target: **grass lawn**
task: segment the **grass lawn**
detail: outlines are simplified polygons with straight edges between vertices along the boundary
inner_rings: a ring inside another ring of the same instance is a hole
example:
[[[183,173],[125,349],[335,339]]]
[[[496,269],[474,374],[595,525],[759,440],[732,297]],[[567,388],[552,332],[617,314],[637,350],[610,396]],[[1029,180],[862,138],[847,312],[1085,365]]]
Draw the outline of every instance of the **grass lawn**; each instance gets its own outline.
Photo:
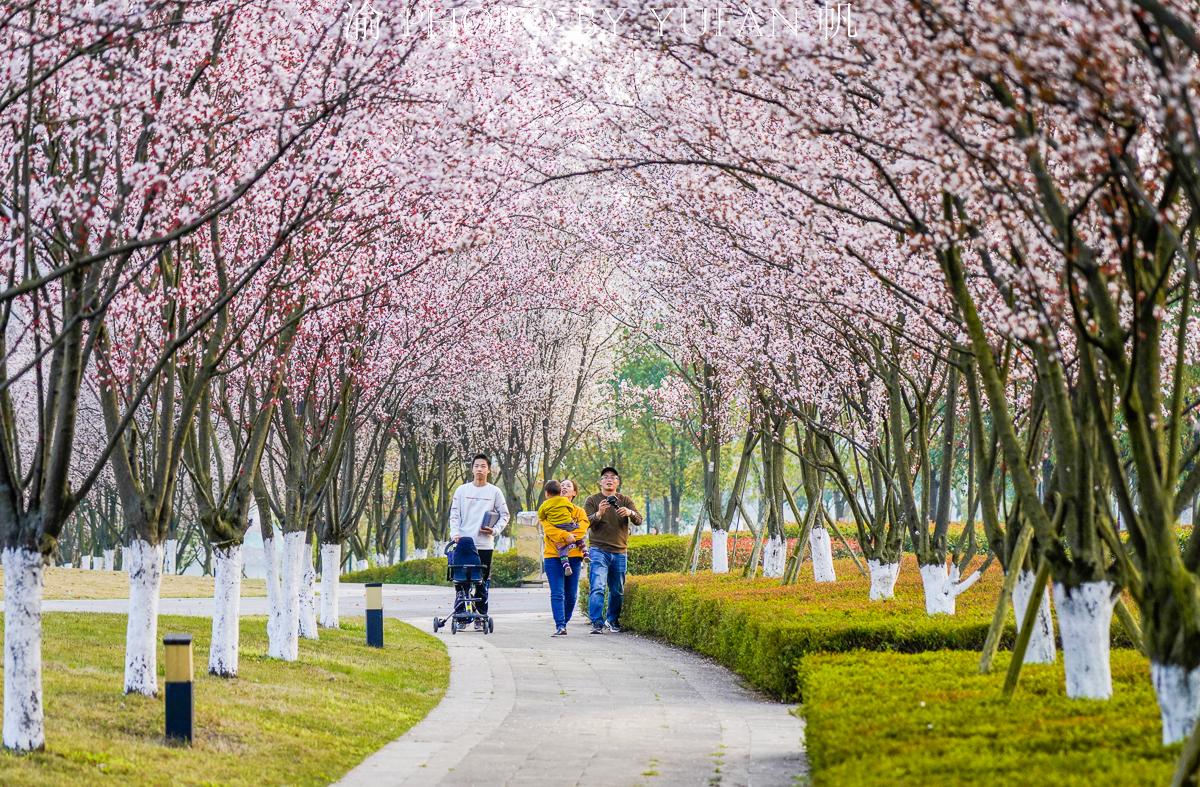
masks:
[[[117,571],[85,570],[52,567],[45,571],[44,598],[73,600],[80,599],[119,599],[128,597],[128,573]],[[161,596],[186,598],[211,597],[213,593],[213,577],[200,576],[163,575],[162,580]],[[265,581],[261,579],[243,579],[241,595],[245,597],[266,596]],[[0,598],[2,598],[2,582],[3,572],[0,570]]]
[[[197,785],[324,784],[338,778],[368,755],[416,724],[440,700],[448,683],[449,663],[443,643],[396,620],[385,620],[385,649],[367,648],[362,619],[345,620],[340,631],[321,631],[321,641],[301,640],[299,662],[288,664],[266,658],[265,618],[242,619],[240,677],[232,681],[211,677],[206,672],[211,620],[204,618],[163,616],[159,633],[186,632],[194,635],[196,741],[191,748],[163,745],[164,706],[161,699],[122,695],[123,649],[126,619],[124,615],[47,613],[43,645],[47,750],[30,755],[0,754],[0,784],[45,785],[90,784],[103,780],[125,785],[193,784]],[[159,645],[160,693],[164,655]]]
[[[1010,654],[1001,652],[992,675],[978,675],[977,653],[941,650],[918,654],[863,652],[811,655],[802,660],[801,673],[807,746],[814,785],[923,785],[960,784],[1015,785],[1144,785],[1169,783],[1181,746],[1162,747],[1159,715],[1145,657],[1134,650],[1117,649],[1112,652],[1113,697],[1109,702],[1066,699],[1062,664],[1025,666],[1011,703],[999,697]]]

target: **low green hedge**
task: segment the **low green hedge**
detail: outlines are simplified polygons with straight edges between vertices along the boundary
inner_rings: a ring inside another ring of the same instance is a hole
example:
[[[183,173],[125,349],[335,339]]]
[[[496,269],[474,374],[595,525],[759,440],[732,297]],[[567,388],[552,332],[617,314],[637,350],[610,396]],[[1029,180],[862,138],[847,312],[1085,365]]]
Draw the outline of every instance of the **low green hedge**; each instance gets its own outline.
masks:
[[[347,582],[378,582],[394,584],[440,585],[446,583],[447,558],[435,557],[402,562],[392,566],[384,566],[343,574],[341,580]],[[515,550],[493,555],[492,574],[492,587],[514,587],[519,585],[522,578],[539,569],[540,561],[526,557],[519,558]]]
[[[838,582],[818,585],[811,580],[811,568],[802,570],[800,583],[787,587],[772,579],[744,579],[738,575],[676,574],[630,577],[627,581],[621,622],[627,627],[710,656],[744,677],[754,686],[778,698],[791,701],[801,698],[795,667],[807,654],[856,650],[891,651],[914,653],[943,649],[981,651],[1003,579],[995,564],[974,586],[958,598],[956,616],[929,616],[925,611],[923,590],[914,557],[906,554],[892,601],[869,602],[869,583],[848,560],[835,560]],[[1010,606],[1001,645],[1010,648],[1016,628]],[[1128,647],[1131,643],[1115,618],[1112,627],[1114,644]]]
[[[690,537],[671,535],[641,535],[630,537],[628,549],[628,573],[644,575],[679,570],[684,563],[691,543]],[[406,561],[392,566],[383,566],[342,574],[341,581],[358,583],[377,582],[396,584],[439,585],[444,583],[447,561],[445,556]],[[513,587],[519,585],[521,578],[539,570],[540,559],[525,557],[518,562],[517,551],[494,554],[492,577],[494,587]],[[712,564],[705,560],[700,567],[709,568]]]
[[[870,603],[867,586],[845,572],[853,567],[838,565],[839,582],[818,587],[810,581],[795,587],[782,587],[777,580],[748,580],[733,575],[660,575],[627,580],[621,623],[630,629],[646,633],[715,658],[764,692],[791,702],[800,698],[794,665],[809,653],[862,649],[916,652],[943,649],[980,650],[990,622],[990,610],[963,608],[958,616],[927,616],[920,588],[908,588],[898,582],[896,600]],[[1010,645],[1015,628],[1010,613],[1003,644]],[[901,573],[901,581],[916,574],[915,564]],[[800,592],[806,587],[814,592],[807,598]]]
[[[630,536],[628,543],[627,572],[631,575],[646,575],[667,572],[678,572],[690,557],[691,536],[663,534]],[[711,552],[704,552],[701,557],[700,568],[711,568]]]
[[[991,675],[978,675],[976,653],[941,651],[910,655],[863,652],[807,656],[799,665],[798,676],[805,699],[806,745],[814,785],[917,785],[983,783],[990,785],[1144,785],[1169,783],[1180,745],[1163,748],[1157,705],[1148,676],[1148,662],[1139,652],[1121,649],[1112,651],[1113,697],[1110,701],[1067,700],[1062,665],[1026,665],[1011,703],[999,698],[1009,655],[1002,652]]]

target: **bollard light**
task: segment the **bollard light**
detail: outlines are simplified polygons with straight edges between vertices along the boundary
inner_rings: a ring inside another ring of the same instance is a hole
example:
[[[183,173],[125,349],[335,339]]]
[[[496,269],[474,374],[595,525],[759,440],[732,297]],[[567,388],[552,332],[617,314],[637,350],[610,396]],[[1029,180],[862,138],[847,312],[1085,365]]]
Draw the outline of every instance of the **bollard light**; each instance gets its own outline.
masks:
[[[379,648],[383,648],[383,606],[382,583],[367,583],[366,588],[366,637],[367,645]]]
[[[163,641],[165,648],[165,735],[168,740],[182,740],[190,744],[193,739],[193,667],[192,638],[190,634],[175,633],[165,635]]]

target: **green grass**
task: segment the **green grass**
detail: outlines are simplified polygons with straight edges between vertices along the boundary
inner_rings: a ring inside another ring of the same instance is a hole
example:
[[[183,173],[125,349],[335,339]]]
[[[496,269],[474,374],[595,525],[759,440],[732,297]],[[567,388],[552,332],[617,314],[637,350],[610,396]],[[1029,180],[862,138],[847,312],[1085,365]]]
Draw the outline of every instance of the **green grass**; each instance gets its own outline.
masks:
[[[978,675],[976,652],[937,651],[919,654],[863,652],[811,655],[801,661],[800,678],[805,699],[806,738],[814,785],[1046,784],[1061,785],[1139,785],[1168,784],[1181,746],[1163,747],[1157,706],[1149,679],[1147,660],[1138,652],[1121,649],[1112,651],[1113,697],[1109,702],[1066,699],[1062,665],[1026,665],[1011,703],[999,698],[1009,654],[1001,653],[992,675]]]
[[[300,640],[299,662],[285,663],[266,658],[265,618],[242,619],[240,677],[231,681],[206,675],[210,619],[163,616],[159,633],[186,632],[194,635],[195,683],[195,743],[191,748],[163,745],[164,706],[161,699],[122,695],[123,649],[126,618],[122,615],[57,613],[45,615],[43,646],[47,751],[26,755],[0,754],[0,784],[44,785],[89,784],[102,781],[125,785],[199,784],[324,784],[338,778],[368,755],[407,730],[438,703],[448,683],[449,663],[443,643],[396,620],[385,620],[385,649],[367,648],[363,620],[350,619],[337,631],[322,630],[320,641]],[[163,659],[160,643],[159,662],[161,694]]]

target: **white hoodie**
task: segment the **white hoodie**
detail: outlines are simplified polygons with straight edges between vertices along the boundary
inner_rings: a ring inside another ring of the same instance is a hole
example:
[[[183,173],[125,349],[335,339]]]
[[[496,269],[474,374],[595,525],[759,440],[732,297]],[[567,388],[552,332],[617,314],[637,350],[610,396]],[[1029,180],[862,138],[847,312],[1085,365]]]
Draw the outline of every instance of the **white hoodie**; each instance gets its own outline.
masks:
[[[461,484],[454,493],[449,514],[449,532],[451,540],[461,537],[471,537],[478,549],[494,549],[494,536],[502,532],[509,520],[510,516],[504,496],[499,488],[489,482],[479,487],[472,482]],[[483,534],[479,532],[483,522],[484,514],[497,511],[500,515],[499,521],[493,526],[494,534]]]

